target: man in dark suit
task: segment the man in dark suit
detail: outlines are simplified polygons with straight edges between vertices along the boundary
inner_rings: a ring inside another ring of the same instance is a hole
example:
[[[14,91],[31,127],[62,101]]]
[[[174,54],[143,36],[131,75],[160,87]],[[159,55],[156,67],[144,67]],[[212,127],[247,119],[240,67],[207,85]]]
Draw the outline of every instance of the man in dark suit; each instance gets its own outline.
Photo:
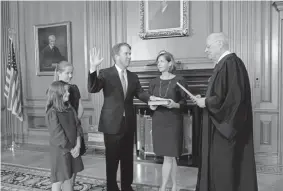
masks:
[[[146,102],[150,99],[154,99],[154,96],[150,96],[147,92],[144,92],[141,86],[137,75],[127,70],[131,59],[131,47],[126,43],[120,43],[113,46],[112,51],[112,55],[115,63],[112,67],[100,70],[99,76],[96,71],[98,65],[100,65],[103,59],[99,59],[99,52],[97,52],[95,48],[90,51],[90,72],[88,76],[88,91],[91,93],[98,93],[102,88],[104,95],[104,102],[100,116],[99,127],[99,131],[104,133],[104,142],[106,150],[106,165],[107,187],[107,191],[118,191],[119,189],[116,181],[118,165],[120,160],[121,182],[121,187],[122,191],[133,191],[131,185],[133,181],[133,149],[135,125],[135,115],[133,107],[133,100],[134,96],[143,101]]]
[[[41,66],[49,68],[52,67],[52,64],[58,63],[63,60],[64,60],[64,58],[61,54],[59,50],[55,45],[56,37],[53,35],[51,35],[48,37],[49,43],[41,52]]]

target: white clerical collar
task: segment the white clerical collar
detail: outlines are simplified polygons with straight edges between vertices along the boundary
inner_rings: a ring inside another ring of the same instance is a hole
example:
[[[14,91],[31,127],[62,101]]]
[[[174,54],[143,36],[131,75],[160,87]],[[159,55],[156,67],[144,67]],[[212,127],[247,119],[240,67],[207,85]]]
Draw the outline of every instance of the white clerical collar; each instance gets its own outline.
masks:
[[[225,57],[227,55],[232,53],[228,50],[224,52],[220,57],[217,62],[218,63],[219,63],[221,59]]]

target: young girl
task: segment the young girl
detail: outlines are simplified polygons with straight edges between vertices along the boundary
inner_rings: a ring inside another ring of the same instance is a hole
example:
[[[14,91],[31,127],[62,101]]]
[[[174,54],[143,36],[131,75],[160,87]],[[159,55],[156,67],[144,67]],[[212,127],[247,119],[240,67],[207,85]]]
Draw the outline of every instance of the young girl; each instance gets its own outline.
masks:
[[[78,120],[77,115],[73,107],[69,103],[69,85],[63,82],[59,81],[54,81],[50,86],[48,90],[48,98],[46,108],[46,118],[47,124],[50,134],[50,147],[51,169],[51,173],[52,191],[60,191],[61,189],[71,191],[73,190],[73,181],[72,177],[78,172],[82,171],[84,168],[81,156],[79,156],[82,132],[82,129]]]
[[[81,97],[79,89],[75,84],[70,84],[71,81],[73,76],[73,72],[74,68],[72,64],[66,61],[60,61],[56,66],[54,76],[54,81],[62,81],[68,84],[69,84],[69,91],[70,93],[69,98],[69,102],[71,105],[75,110],[77,114],[80,123],[84,110],[81,101]],[[75,184],[75,182],[76,174],[74,174],[72,183]]]
[[[63,81],[69,84],[70,89],[69,90],[70,94],[69,99],[70,104],[71,104],[77,113],[79,119],[81,119],[81,118],[83,114],[83,109],[80,98],[81,98],[80,92],[78,88],[75,84],[70,84],[71,81],[73,76],[73,69],[74,71],[73,65],[69,63],[66,61],[61,61],[56,66],[54,77],[54,80],[57,81]]]

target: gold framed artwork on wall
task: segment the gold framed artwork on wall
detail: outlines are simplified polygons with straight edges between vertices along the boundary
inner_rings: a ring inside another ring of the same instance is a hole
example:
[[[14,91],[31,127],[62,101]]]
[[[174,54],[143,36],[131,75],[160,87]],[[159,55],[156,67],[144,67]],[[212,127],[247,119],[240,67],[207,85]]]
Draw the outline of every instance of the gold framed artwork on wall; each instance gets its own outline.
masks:
[[[189,0],[171,1],[164,0],[158,1],[140,0],[140,31],[139,36],[143,39],[149,39],[164,38],[185,36],[189,35]]]
[[[53,75],[56,66],[60,61],[65,60],[71,63],[71,22],[59,22],[61,23],[43,24],[34,26],[35,50],[35,55],[36,75],[41,76],[46,76]]]

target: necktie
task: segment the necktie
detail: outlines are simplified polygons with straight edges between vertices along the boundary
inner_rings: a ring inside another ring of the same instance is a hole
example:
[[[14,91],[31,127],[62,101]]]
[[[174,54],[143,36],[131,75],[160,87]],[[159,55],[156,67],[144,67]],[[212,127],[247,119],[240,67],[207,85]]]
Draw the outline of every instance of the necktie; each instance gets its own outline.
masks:
[[[126,96],[127,89],[126,86],[126,82],[124,74],[125,70],[122,70],[121,73],[121,82],[123,89],[124,95],[124,99]]]

